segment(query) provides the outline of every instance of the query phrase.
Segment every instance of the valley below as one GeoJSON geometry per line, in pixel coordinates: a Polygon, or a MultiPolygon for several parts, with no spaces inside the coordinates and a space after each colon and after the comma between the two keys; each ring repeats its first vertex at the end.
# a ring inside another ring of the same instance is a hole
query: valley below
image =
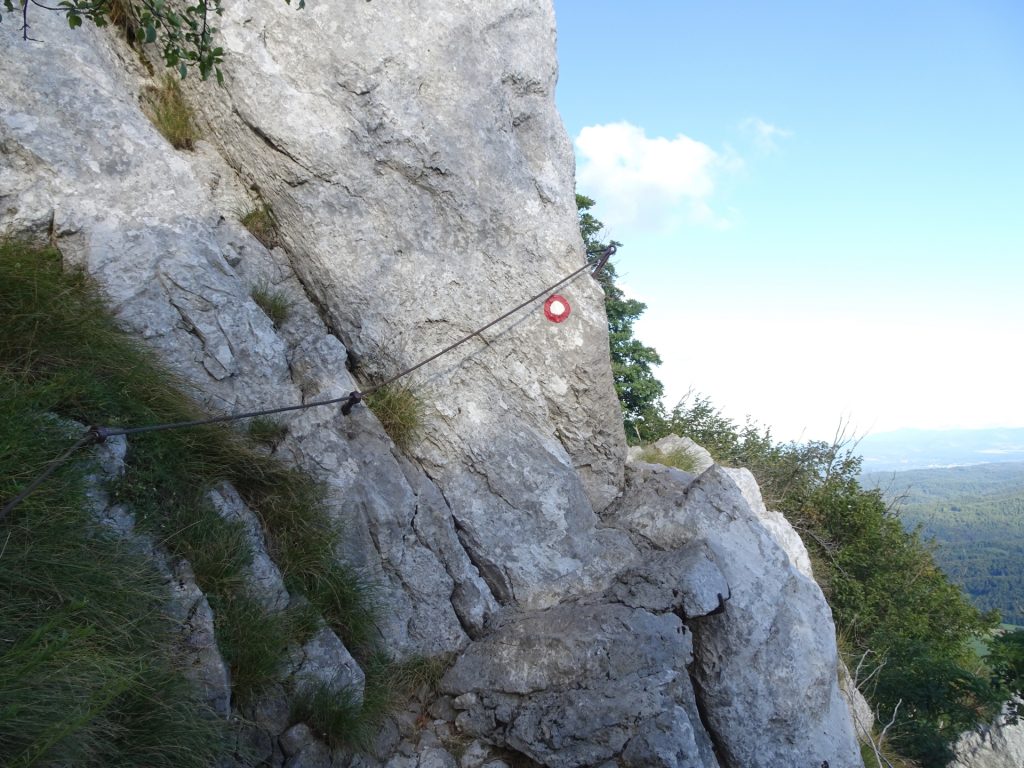
{"type": "Polygon", "coordinates": [[[936,561],[953,581],[961,585],[981,610],[998,610],[1004,623],[1024,626],[1024,461],[1003,462],[899,471],[867,472],[861,478],[865,488],[879,488],[908,530],[918,529],[923,539],[934,541],[936,561]]]}

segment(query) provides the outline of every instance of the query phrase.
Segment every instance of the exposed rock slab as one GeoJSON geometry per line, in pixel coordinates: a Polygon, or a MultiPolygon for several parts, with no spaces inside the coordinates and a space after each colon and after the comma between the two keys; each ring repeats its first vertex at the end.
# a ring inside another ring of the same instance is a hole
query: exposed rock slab
{"type": "Polygon", "coordinates": [[[677,616],[667,613],[658,615],[619,604],[566,604],[540,611],[510,614],[488,637],[471,645],[442,680],[442,688],[455,698],[459,726],[470,733],[519,751],[544,765],[559,768],[596,765],[621,757],[626,766],[715,766],[711,745],[701,725],[686,669],[691,660],[691,636],[677,616]]]}
{"type": "MultiPolygon", "coordinates": [[[[229,4],[220,22],[226,89],[198,85],[204,116],[224,157],[272,205],[296,273],[359,363],[367,381],[396,372],[449,344],[584,264],[574,205],[572,150],[553,104],[556,71],[553,10],[547,0],[429,0],[407,9],[360,3],[339,19],[332,7],[313,4],[301,14],[275,0],[229,4]]],[[[536,304],[417,373],[410,381],[427,406],[427,435],[411,449],[443,491],[469,549],[499,600],[548,605],[567,590],[580,594],[600,586],[598,576],[619,564],[628,546],[613,533],[596,533],[593,509],[606,507],[621,488],[624,441],[610,372],[602,291],[585,274],[562,289],[574,308],[568,321],[549,324],[536,304]]]]}
{"type": "Polygon", "coordinates": [[[861,763],[848,709],[837,684],[837,654],[831,613],[817,585],[792,566],[786,552],[777,544],[728,473],[715,466],[688,484],[680,483],[680,472],[636,464],[629,472],[629,482],[621,503],[605,517],[661,549],[676,549],[695,541],[705,542],[730,588],[723,610],[688,622],[694,633],[695,661],[692,672],[705,721],[722,751],[724,764],[749,768],[828,763],[832,768],[859,768],[861,763]]]}

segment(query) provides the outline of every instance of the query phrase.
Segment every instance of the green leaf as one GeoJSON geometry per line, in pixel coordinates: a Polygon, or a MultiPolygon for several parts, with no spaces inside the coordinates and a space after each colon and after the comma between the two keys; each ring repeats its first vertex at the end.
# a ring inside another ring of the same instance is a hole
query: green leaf
{"type": "Polygon", "coordinates": [[[69,12],[67,17],[69,26],[69,28],[74,29],[82,25],[82,20],[81,16],[69,12]]]}
{"type": "Polygon", "coordinates": [[[155,42],[156,38],[156,29],[152,22],[147,23],[145,31],[145,43],[151,43],[155,42]]]}
{"type": "Polygon", "coordinates": [[[187,67],[185,63],[181,63],[178,67],[178,71],[182,79],[185,79],[187,75],[187,67]]]}

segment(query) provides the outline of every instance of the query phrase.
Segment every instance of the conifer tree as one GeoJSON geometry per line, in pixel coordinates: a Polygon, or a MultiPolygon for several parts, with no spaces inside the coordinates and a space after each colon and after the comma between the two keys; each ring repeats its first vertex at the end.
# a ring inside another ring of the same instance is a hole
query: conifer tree
{"type": "MultiPolygon", "coordinates": [[[[622,410],[627,439],[630,443],[647,442],[660,436],[664,426],[664,411],[660,401],[664,391],[662,383],[655,377],[652,367],[661,364],[661,359],[657,352],[634,337],[633,324],[646,309],[646,304],[634,299],[627,299],[616,283],[617,276],[614,265],[610,261],[597,277],[605,292],[608,323],[611,361],[615,386],[622,410]]],[[[603,243],[599,237],[604,225],[589,212],[596,201],[578,193],[576,199],[580,231],[590,258],[595,261],[608,245],[622,246],[617,242],[603,243]]]]}

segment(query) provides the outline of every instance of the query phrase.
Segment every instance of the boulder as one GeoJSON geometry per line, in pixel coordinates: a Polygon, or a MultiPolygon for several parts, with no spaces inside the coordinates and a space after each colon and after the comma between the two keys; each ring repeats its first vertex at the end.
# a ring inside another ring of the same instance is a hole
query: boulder
{"type": "Polygon", "coordinates": [[[487,637],[471,644],[441,681],[443,690],[454,697],[458,725],[469,734],[524,754],[543,765],[558,768],[590,766],[621,758],[626,765],[716,767],[712,746],[702,726],[686,668],[691,661],[691,635],[678,617],[671,613],[657,614],[619,604],[569,603],[537,611],[508,613],[487,637]]]}
{"type": "Polygon", "coordinates": [[[693,633],[695,663],[691,671],[704,719],[726,765],[751,768],[828,763],[833,768],[860,768],[861,762],[848,708],[841,695],[837,679],[838,658],[831,613],[817,584],[797,570],[728,473],[716,465],[688,483],[680,481],[682,473],[637,463],[629,471],[627,489],[617,506],[604,515],[607,522],[627,529],[655,548],[676,550],[696,541],[706,545],[729,587],[723,609],[687,622],[693,633]]]}

